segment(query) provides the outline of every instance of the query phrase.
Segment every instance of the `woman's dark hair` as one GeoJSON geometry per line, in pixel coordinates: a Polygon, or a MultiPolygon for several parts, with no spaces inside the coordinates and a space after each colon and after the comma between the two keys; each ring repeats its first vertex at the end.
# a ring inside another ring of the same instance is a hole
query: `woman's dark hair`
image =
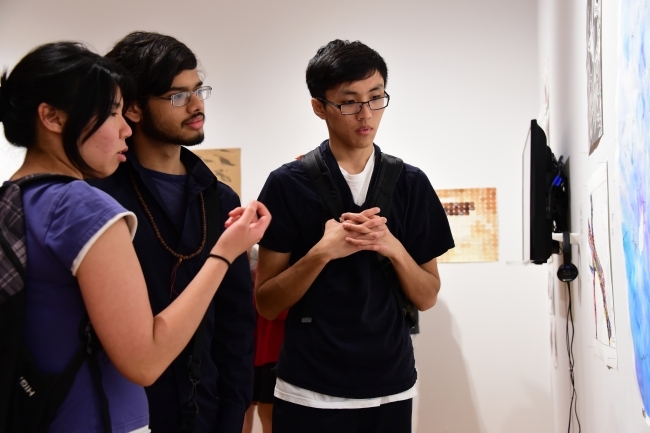
{"type": "Polygon", "coordinates": [[[137,101],[142,107],[146,107],[147,99],[151,96],[159,96],[169,90],[175,77],[185,70],[192,70],[197,68],[199,62],[193,52],[184,44],[173,37],[153,32],[145,32],[140,31],[130,33],[117,43],[106,56],[119,64],[130,73],[134,80],[137,88],[137,101]]]}
{"type": "Polygon", "coordinates": [[[111,61],[88,50],[83,44],[75,42],[57,42],[39,46],[26,55],[14,68],[8,76],[6,70],[0,78],[0,120],[4,125],[4,133],[7,140],[16,146],[30,148],[35,145],[36,135],[37,109],[41,103],[46,103],[65,112],[68,116],[62,131],[63,147],[66,155],[72,164],[86,175],[92,175],[95,171],[81,158],[79,146],[98,130],[115,109],[118,94],[121,90],[125,108],[134,96],[134,86],[128,74],[111,61]]]}
{"type": "Polygon", "coordinates": [[[372,76],[377,71],[384,78],[384,87],[387,83],[388,70],[384,59],[374,50],[359,41],[350,42],[337,39],[320,48],[314,57],[309,61],[306,71],[306,82],[312,98],[324,98],[326,91],[344,83],[349,83],[366,79],[372,76]]]}

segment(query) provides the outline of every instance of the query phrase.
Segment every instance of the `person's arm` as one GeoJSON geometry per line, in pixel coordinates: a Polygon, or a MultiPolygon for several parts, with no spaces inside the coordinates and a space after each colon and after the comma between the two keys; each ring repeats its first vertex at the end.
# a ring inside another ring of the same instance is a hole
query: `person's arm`
{"type": "MultiPolygon", "coordinates": [[[[343,224],[330,219],[325,225],[325,231],[320,241],[304,256],[290,267],[290,253],[275,252],[260,246],[258,272],[255,291],[257,308],[260,315],[269,320],[273,320],[281,313],[291,307],[301,299],[328,262],[335,259],[345,257],[358,251],[365,250],[379,251],[383,249],[383,245],[373,244],[356,245],[345,240],[350,234],[344,229],[343,224]]],[[[366,221],[369,231],[386,222],[385,218],[379,217],[366,221]]],[[[379,210],[375,208],[367,211],[368,215],[374,215],[379,210]]]]}
{"type": "Polygon", "coordinates": [[[384,223],[369,227],[368,222],[378,218],[361,213],[345,213],[342,217],[345,222],[341,225],[350,233],[346,240],[350,243],[359,247],[373,245],[382,245],[381,254],[390,259],[396,272],[402,289],[406,295],[420,311],[424,311],[434,306],[437,300],[437,296],[441,286],[440,278],[435,258],[426,263],[419,265],[415,262],[399,240],[393,235],[384,223]]]}
{"type": "MultiPolygon", "coordinates": [[[[130,237],[126,222],[122,219],[112,225],[95,241],[78,268],[77,277],[90,320],[107,354],[117,369],[132,382],[146,386],[152,384],[185,347],[196,330],[228,267],[224,261],[216,258],[210,258],[187,287],[170,306],[154,317],[152,312],[142,271],[130,237]]],[[[240,219],[223,233],[211,252],[231,261],[260,240],[270,221],[268,210],[261,203],[253,202],[244,210],[239,210],[240,219]]]]}

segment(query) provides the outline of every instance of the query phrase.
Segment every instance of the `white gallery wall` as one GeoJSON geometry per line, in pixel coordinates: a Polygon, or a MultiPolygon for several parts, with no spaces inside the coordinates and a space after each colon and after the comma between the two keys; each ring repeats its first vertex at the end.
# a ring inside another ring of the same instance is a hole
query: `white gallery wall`
{"type": "MultiPolygon", "coordinates": [[[[578,413],[584,433],[633,433],[650,431],[642,415],[643,406],[636,379],[633,347],[628,306],[628,291],[622,244],[620,201],[616,156],[617,145],[616,98],[618,73],[619,25],[620,0],[599,2],[602,7],[602,61],[603,135],[596,150],[589,156],[587,92],[587,0],[539,0],[539,89],[543,86],[544,64],[549,63],[550,145],[556,156],[563,155],[568,159],[571,187],[571,231],[580,233],[582,245],[573,247],[574,262],[579,266],[580,276],[572,285],[575,337],[574,345],[576,384],[578,396],[578,413]],[[594,301],[589,272],[589,250],[586,243],[588,214],[590,210],[588,183],[590,178],[604,163],[608,163],[612,276],[616,338],[617,368],[610,369],[594,353],[594,301]]],[[[567,357],[564,342],[567,300],[567,287],[556,284],[556,320],[559,356],[558,368],[553,370],[552,381],[556,432],[567,431],[570,394],[567,357]]]]}
{"type": "MultiPolygon", "coordinates": [[[[337,0],[322,2],[289,0],[265,1],[199,0],[191,3],[145,0],[84,1],[78,0],[0,0],[0,67],[12,67],[28,50],[41,43],[64,39],[82,40],[102,54],[117,40],[132,30],[148,30],[171,34],[184,42],[198,55],[213,93],[206,103],[206,147],[238,147],[242,149],[242,201],[255,199],[270,171],[315,147],[326,135],[326,127],[312,112],[304,78],[305,67],[318,48],[335,38],[363,41],[383,55],[389,66],[388,91],[392,97],[375,142],[383,148],[426,172],[435,188],[496,187],[499,217],[499,262],[441,265],[442,289],[437,306],[422,315],[422,333],[416,340],[420,392],[417,419],[417,432],[504,433],[551,433],[554,416],[552,396],[547,267],[505,262],[521,260],[521,154],[530,119],[536,117],[539,107],[538,3],[534,0],[445,0],[352,2],[337,0]]],[[[0,178],[6,179],[21,162],[22,153],[1,140],[0,145],[0,178]]]]}
{"type": "MultiPolygon", "coordinates": [[[[620,0],[602,2],[602,57],[603,135],[596,150],[589,156],[587,112],[587,80],[586,59],[587,5],[585,0],[539,0],[539,52],[540,78],[545,62],[549,63],[550,145],[556,156],[563,155],[569,158],[571,189],[571,226],[573,232],[579,232],[582,239],[580,249],[573,247],[574,254],[581,252],[573,261],[579,266],[581,275],[572,288],[576,333],[574,349],[576,363],[575,367],[578,397],[578,411],[583,431],[593,433],[625,432],[630,433],[650,431],[642,415],[643,406],[636,378],[628,301],[628,291],[622,244],[620,199],[616,159],[617,137],[616,112],[616,97],[618,73],[619,23],[620,0]],[[590,207],[587,186],[590,178],[604,163],[608,163],[611,238],[612,275],[618,368],[609,369],[602,360],[594,356],[594,303],[589,274],[589,251],[586,247],[587,219],[590,207]]],[[[556,285],[557,308],[555,317],[558,331],[558,348],[561,352],[559,365],[552,378],[556,420],[555,432],[567,430],[570,392],[567,371],[568,366],[564,346],[564,327],[566,323],[567,288],[556,285]]]]}

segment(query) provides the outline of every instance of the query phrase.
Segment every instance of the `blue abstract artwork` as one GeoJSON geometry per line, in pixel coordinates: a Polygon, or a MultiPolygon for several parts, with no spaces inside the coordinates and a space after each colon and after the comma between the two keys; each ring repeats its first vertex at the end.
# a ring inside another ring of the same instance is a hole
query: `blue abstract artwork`
{"type": "Polygon", "coordinates": [[[623,246],[629,295],[630,326],[633,338],[637,379],[646,414],[650,408],[650,226],[648,204],[650,200],[650,67],[648,63],[650,56],[650,0],[622,0],[620,9],[618,82],[616,108],[617,113],[618,161],[623,246]]]}

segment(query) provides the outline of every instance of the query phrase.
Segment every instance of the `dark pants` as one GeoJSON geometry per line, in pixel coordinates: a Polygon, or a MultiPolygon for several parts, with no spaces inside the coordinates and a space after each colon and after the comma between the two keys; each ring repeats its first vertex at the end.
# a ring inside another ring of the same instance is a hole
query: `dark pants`
{"type": "Polygon", "coordinates": [[[275,398],[273,409],[273,433],[411,433],[412,399],[385,404],[377,407],[358,409],[319,409],[298,405],[275,398]]]}

